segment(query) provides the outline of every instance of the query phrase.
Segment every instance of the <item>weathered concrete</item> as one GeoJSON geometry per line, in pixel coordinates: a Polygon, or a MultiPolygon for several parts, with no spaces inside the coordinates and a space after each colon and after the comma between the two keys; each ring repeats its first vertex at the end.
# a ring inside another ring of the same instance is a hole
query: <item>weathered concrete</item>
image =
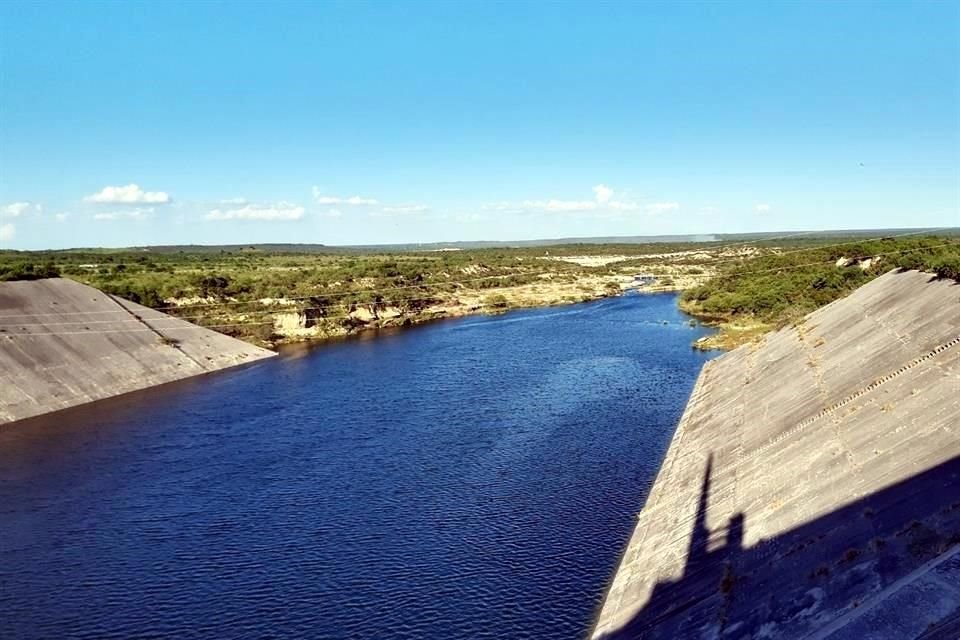
{"type": "Polygon", "coordinates": [[[800,326],[772,333],[759,345],[746,345],[708,364],[702,372],[609,591],[592,636],[596,638],[901,638],[936,637],[937,629],[955,628],[960,611],[960,556],[945,557],[960,541],[960,285],[919,272],[889,273],[808,316],[800,326]]]}
{"type": "Polygon", "coordinates": [[[93,288],[65,279],[0,283],[0,425],[77,405],[270,357],[274,353],[139,305],[103,293],[93,288]]]}

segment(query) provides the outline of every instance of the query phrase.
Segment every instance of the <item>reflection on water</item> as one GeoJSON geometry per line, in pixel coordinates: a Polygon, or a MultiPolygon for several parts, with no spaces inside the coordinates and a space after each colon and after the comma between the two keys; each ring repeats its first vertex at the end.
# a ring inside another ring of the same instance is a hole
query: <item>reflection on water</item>
{"type": "Polygon", "coordinates": [[[452,638],[576,638],[584,634],[705,356],[688,348],[703,330],[649,320],[683,320],[671,295],[626,297],[576,306],[456,320],[315,347],[291,346],[273,361],[49,416],[0,430],[0,638],[167,636],[171,637],[452,638]]]}

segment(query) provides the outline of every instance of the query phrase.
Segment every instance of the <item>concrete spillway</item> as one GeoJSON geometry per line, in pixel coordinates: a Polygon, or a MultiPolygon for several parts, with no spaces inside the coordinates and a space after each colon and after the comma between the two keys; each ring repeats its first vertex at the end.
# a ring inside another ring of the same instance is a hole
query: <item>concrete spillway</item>
{"type": "Polygon", "coordinates": [[[91,287],[67,279],[50,279],[35,281],[0,283],[0,425],[14,421],[270,357],[274,353],[139,305],[111,296],[91,287]]]}
{"type": "Polygon", "coordinates": [[[859,639],[960,638],[960,285],[915,271],[887,274],[808,316],[802,324],[767,335],[761,344],[743,346],[707,364],[701,374],[608,592],[593,633],[594,639],[661,638],[854,638],[859,639]]]}

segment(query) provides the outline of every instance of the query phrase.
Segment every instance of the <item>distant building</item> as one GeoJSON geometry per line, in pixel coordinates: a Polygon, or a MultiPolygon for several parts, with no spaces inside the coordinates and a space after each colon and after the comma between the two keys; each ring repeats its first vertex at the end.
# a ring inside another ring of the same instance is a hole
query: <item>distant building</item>
{"type": "Polygon", "coordinates": [[[645,286],[654,284],[656,281],[656,277],[652,274],[637,274],[633,276],[633,284],[636,286],[645,286]]]}

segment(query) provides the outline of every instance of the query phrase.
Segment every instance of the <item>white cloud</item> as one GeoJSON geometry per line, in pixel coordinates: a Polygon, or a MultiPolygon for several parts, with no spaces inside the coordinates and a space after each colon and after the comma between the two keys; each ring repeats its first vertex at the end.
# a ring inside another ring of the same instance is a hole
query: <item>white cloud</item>
{"type": "Polygon", "coordinates": [[[94,220],[102,221],[123,220],[143,220],[149,218],[151,214],[155,211],[154,208],[138,208],[133,210],[123,211],[118,211],[98,213],[94,215],[94,220]]]}
{"type": "Polygon", "coordinates": [[[770,212],[772,208],[770,204],[764,203],[759,203],[755,205],[755,211],[759,213],[763,213],[770,212]]]}
{"type": "Polygon", "coordinates": [[[172,199],[167,192],[145,192],[136,184],[132,183],[124,186],[105,186],[100,192],[84,197],[85,202],[105,204],[131,204],[135,203],[162,204],[170,203],[172,199]]]}
{"type": "Polygon", "coordinates": [[[26,201],[14,202],[4,206],[0,207],[0,217],[18,217],[24,213],[29,212],[32,208],[35,212],[39,212],[42,210],[42,206],[26,201]]]}
{"type": "Polygon", "coordinates": [[[387,214],[399,214],[420,213],[428,210],[428,206],[412,204],[411,205],[389,206],[381,208],[381,212],[387,214]]]}
{"type": "Polygon", "coordinates": [[[214,209],[205,216],[207,220],[241,220],[286,221],[298,220],[302,218],[305,212],[304,207],[288,202],[282,201],[277,203],[261,205],[255,204],[248,204],[240,208],[226,209],[214,209]]]}
{"type": "Polygon", "coordinates": [[[527,200],[522,203],[522,209],[537,209],[550,212],[576,212],[591,211],[608,207],[617,210],[631,210],[635,205],[612,200],[614,193],[613,189],[603,184],[599,184],[591,188],[594,194],[594,201],[583,200],[579,201],[575,200],[570,201],[557,199],[543,200],[527,200]]]}
{"type": "Polygon", "coordinates": [[[583,213],[588,212],[594,215],[614,217],[629,212],[645,212],[649,214],[657,214],[678,209],[680,205],[676,202],[658,202],[646,204],[616,199],[614,189],[604,184],[598,184],[592,188],[594,200],[562,200],[558,199],[540,200],[527,200],[520,202],[496,202],[482,205],[481,210],[509,213],[536,212],[561,213],[583,213]]]}
{"type": "Polygon", "coordinates": [[[680,206],[678,202],[658,202],[646,205],[645,209],[648,213],[655,214],[678,210],[680,206]]]}
{"type": "Polygon", "coordinates": [[[324,217],[337,218],[342,217],[343,214],[341,210],[332,208],[326,211],[319,214],[320,216],[324,217]]]}
{"type": "Polygon", "coordinates": [[[333,196],[317,196],[315,201],[319,204],[326,205],[338,204],[340,205],[363,206],[374,206],[380,203],[378,200],[370,198],[363,198],[359,196],[353,196],[348,198],[344,198],[333,196]]]}
{"type": "Polygon", "coordinates": [[[352,196],[344,201],[345,204],[354,205],[375,205],[379,204],[378,200],[370,198],[362,198],[358,196],[352,196]]]}
{"type": "Polygon", "coordinates": [[[324,195],[319,187],[315,186],[312,189],[314,199],[318,204],[325,205],[339,205],[362,206],[374,206],[379,204],[378,200],[371,198],[366,198],[359,196],[354,196],[346,198],[336,196],[324,195]]]}
{"type": "Polygon", "coordinates": [[[539,200],[527,200],[522,203],[522,208],[527,209],[537,209],[550,212],[569,212],[588,211],[596,209],[598,205],[593,201],[568,201],[553,199],[547,201],[539,200]]]}
{"type": "Polygon", "coordinates": [[[58,222],[65,222],[71,214],[68,212],[62,212],[54,215],[55,220],[58,222]]]}
{"type": "Polygon", "coordinates": [[[0,226],[0,242],[5,241],[9,241],[13,239],[16,233],[16,228],[12,223],[8,223],[0,226]]]}
{"type": "Polygon", "coordinates": [[[499,202],[489,203],[481,205],[481,210],[490,211],[518,213],[523,211],[522,207],[517,203],[513,203],[505,201],[501,201],[499,202]]]}
{"type": "Polygon", "coordinates": [[[601,204],[609,202],[615,192],[610,188],[603,184],[599,184],[593,187],[593,192],[594,192],[596,201],[601,204]]]}

